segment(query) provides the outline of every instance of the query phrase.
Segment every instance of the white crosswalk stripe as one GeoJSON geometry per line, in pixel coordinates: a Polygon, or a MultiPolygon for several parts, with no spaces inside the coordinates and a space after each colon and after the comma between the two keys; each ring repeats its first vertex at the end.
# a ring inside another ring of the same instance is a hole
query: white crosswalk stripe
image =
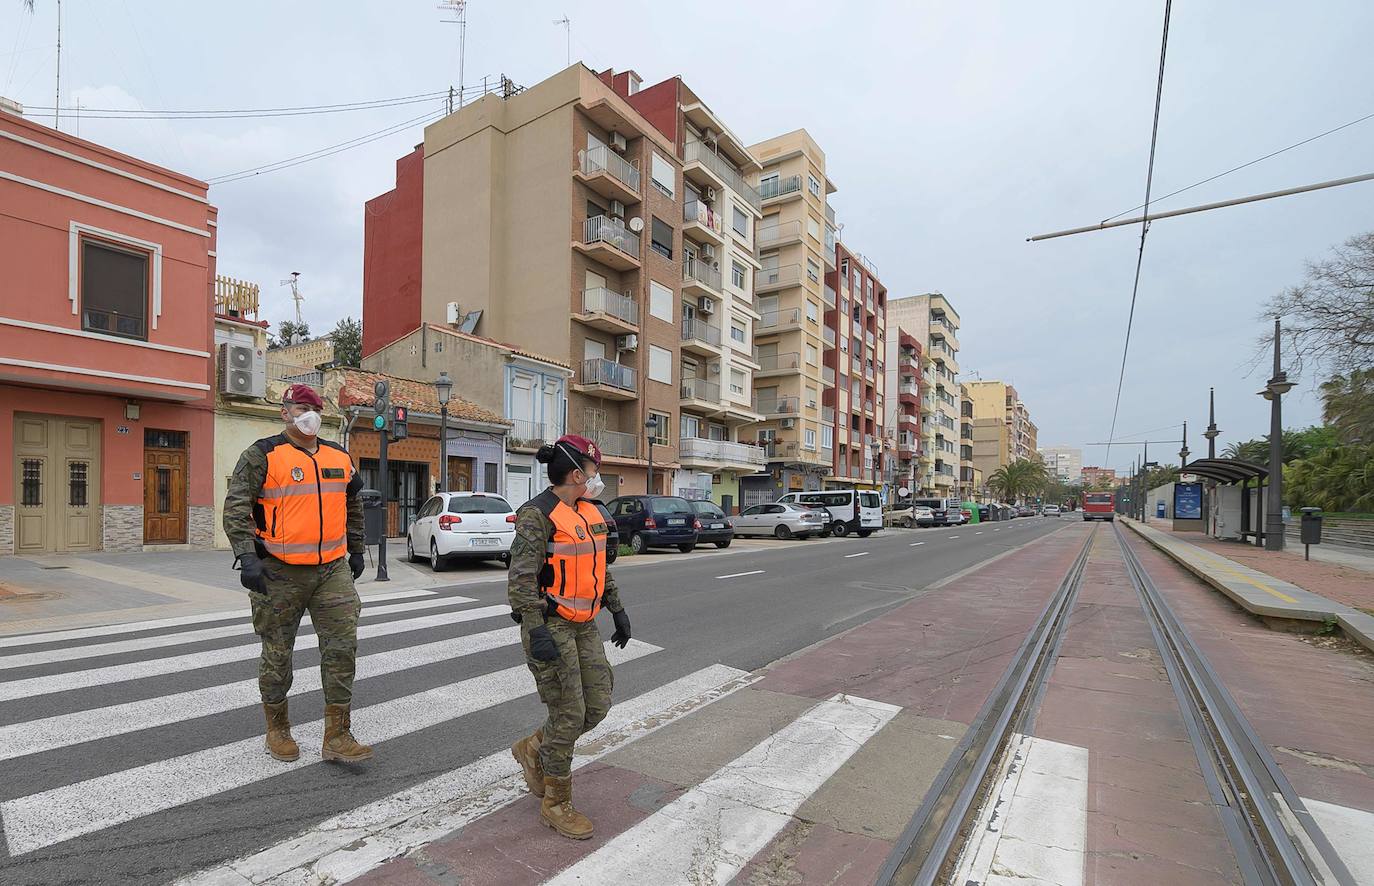
{"type": "MultiPolygon", "coordinates": [[[[258,658],[262,645],[256,641],[242,645],[91,669],[23,679],[0,683],[0,702],[33,696],[144,679],[154,676],[177,673],[258,658]]],[[[358,636],[359,640],[447,626],[509,613],[509,607],[503,603],[479,608],[447,612],[371,625],[359,625],[358,636]]],[[[299,650],[316,646],[318,640],[312,635],[298,636],[294,649],[299,650]]],[[[471,602],[466,598],[443,598],[450,602],[471,602]]]]}

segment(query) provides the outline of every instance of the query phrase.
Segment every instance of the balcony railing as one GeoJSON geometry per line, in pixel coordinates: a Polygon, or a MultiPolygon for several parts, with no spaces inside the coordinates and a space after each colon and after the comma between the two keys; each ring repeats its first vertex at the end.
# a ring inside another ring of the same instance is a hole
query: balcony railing
{"type": "Polygon", "coordinates": [[[773,178],[761,182],[758,191],[762,200],[766,200],[787,195],[802,190],[802,181],[799,173],[790,176],[773,178]]]}
{"type": "Polygon", "coordinates": [[[683,282],[697,282],[715,291],[720,291],[722,284],[722,276],[721,271],[707,263],[702,259],[692,258],[684,261],[683,270],[683,282]]]}
{"type": "Polygon", "coordinates": [[[259,288],[256,284],[217,275],[215,279],[214,313],[237,318],[257,317],[259,304],[259,288]]]}
{"type": "Polygon", "coordinates": [[[758,249],[767,249],[782,242],[799,239],[801,235],[801,221],[791,221],[767,226],[761,226],[756,229],[755,244],[758,249]]]}
{"type": "Polygon", "coordinates": [[[506,442],[509,447],[520,448],[536,449],[552,437],[556,438],[559,434],[548,435],[545,423],[523,420],[514,420],[511,430],[507,432],[506,442]]]}
{"type": "Polygon", "coordinates": [[[607,243],[622,252],[637,259],[640,253],[640,236],[629,230],[617,219],[613,219],[606,216],[595,216],[586,220],[584,227],[584,243],[589,245],[599,242],[607,243]]]}
{"type": "Polygon", "coordinates": [[[796,351],[778,354],[768,354],[756,355],[755,361],[760,365],[760,371],[789,370],[800,368],[800,356],[796,351]]]}
{"type": "Polygon", "coordinates": [[[830,327],[825,327],[823,330],[823,337],[825,344],[833,348],[836,343],[836,333],[834,329],[830,327]]]}
{"type": "Polygon", "coordinates": [[[601,313],[614,317],[632,325],[639,325],[639,306],[633,299],[603,287],[595,287],[583,290],[583,311],[587,314],[601,313]]]}
{"type": "Polygon", "coordinates": [[[603,358],[584,360],[581,366],[579,384],[602,384],[630,391],[636,390],[635,369],[603,358]]]}
{"type": "Polygon", "coordinates": [[[834,228],[827,224],[824,235],[825,257],[828,264],[833,267],[835,264],[836,242],[836,232],[834,228]]]}
{"type": "Polygon", "coordinates": [[[685,459],[695,458],[724,463],[762,466],[766,460],[764,448],[752,444],[685,437],[679,441],[679,450],[680,458],[685,459]]]}
{"type": "Polygon", "coordinates": [[[863,364],[861,358],[854,354],[851,358],[851,369],[854,374],[862,374],[863,370],[863,364]]]}
{"type": "Polygon", "coordinates": [[[822,422],[833,425],[835,422],[835,411],[833,407],[823,406],[821,409],[821,416],[822,422]]]}
{"type": "Polygon", "coordinates": [[[871,413],[875,411],[875,402],[872,400],[864,400],[865,411],[871,413]]]}
{"type": "Polygon", "coordinates": [[[761,209],[761,198],[758,190],[746,182],[737,170],[703,143],[698,141],[690,141],[686,143],[684,155],[685,163],[699,162],[724,181],[728,187],[738,193],[756,210],[761,209]]]}
{"type": "Polygon", "coordinates": [[[823,297],[824,301],[828,306],[833,307],[836,305],[836,294],[834,289],[826,283],[823,288],[823,297]]]}
{"type": "Polygon", "coordinates": [[[682,380],[681,389],[681,399],[692,399],[716,403],[720,401],[721,388],[720,384],[697,378],[688,378],[682,380]]]}
{"type": "Polygon", "coordinates": [[[599,429],[597,430],[583,430],[582,434],[598,446],[604,455],[632,458],[638,458],[640,437],[634,434],[599,429]]]}
{"type": "Polygon", "coordinates": [[[835,370],[831,367],[827,366],[823,366],[821,370],[822,379],[826,384],[833,385],[835,381],[835,370]]]}
{"type": "Polygon", "coordinates": [[[580,167],[583,174],[590,175],[605,173],[610,175],[635,192],[640,193],[641,174],[638,168],[605,146],[597,146],[580,152],[580,167]]]}
{"type": "Polygon", "coordinates": [[[721,333],[718,327],[712,326],[701,320],[684,318],[682,322],[681,340],[702,342],[714,346],[719,346],[721,342],[721,333]]]}
{"type": "Polygon", "coordinates": [[[764,268],[755,273],[755,288],[778,287],[797,285],[801,283],[801,266],[797,264],[791,264],[772,268],[764,268]]]}
{"type": "Polygon", "coordinates": [[[754,325],[756,334],[771,329],[800,324],[801,309],[795,308],[776,311],[770,311],[761,313],[759,322],[754,325]]]}
{"type": "Polygon", "coordinates": [[[765,416],[795,414],[800,411],[800,402],[798,397],[793,396],[789,397],[780,397],[769,399],[754,399],[754,411],[765,416]]]}
{"type": "Polygon", "coordinates": [[[827,222],[832,226],[836,225],[836,215],[834,207],[827,202],[825,206],[825,217],[827,222]]]}
{"type": "Polygon", "coordinates": [[[719,234],[722,230],[722,219],[712,208],[697,200],[691,200],[684,203],[684,221],[697,223],[719,234]]]}
{"type": "Polygon", "coordinates": [[[802,449],[798,441],[780,441],[774,440],[765,443],[762,448],[767,458],[773,459],[784,458],[796,458],[802,449]]]}
{"type": "Polygon", "coordinates": [[[913,383],[904,383],[899,386],[899,394],[907,394],[919,396],[919,388],[917,384],[913,383]]]}

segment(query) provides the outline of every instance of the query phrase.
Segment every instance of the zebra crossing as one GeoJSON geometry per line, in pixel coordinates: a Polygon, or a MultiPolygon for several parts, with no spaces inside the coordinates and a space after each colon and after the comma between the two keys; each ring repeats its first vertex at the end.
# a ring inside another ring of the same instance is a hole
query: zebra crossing
{"type": "MultiPolygon", "coordinates": [[[[255,664],[260,647],[244,609],[0,639],[0,883],[84,882],[67,867],[78,857],[92,868],[91,882],[221,884],[346,882],[527,796],[506,744],[510,732],[439,769],[412,766],[401,781],[389,782],[391,744],[500,715],[511,702],[533,706],[533,684],[518,652],[519,630],[508,621],[509,606],[431,590],[379,595],[366,601],[361,617],[353,722],[361,740],[379,746],[377,760],[358,769],[318,766],[321,731],[317,645],[307,617],[298,637],[292,713],[302,758],[289,764],[264,754],[255,664]],[[186,849],[184,860],[142,848],[159,840],[186,849]]],[[[705,842],[721,849],[705,881],[725,882],[782,830],[801,803],[895,715],[896,707],[839,695],[815,706],[681,797],[558,874],[553,882],[624,882],[633,870],[650,876],[639,882],[674,882],[681,846],[705,842]],[[647,852],[657,866],[642,866],[647,852]]],[[[619,694],[609,717],[580,743],[574,766],[580,769],[757,681],[758,676],[717,663],[683,673],[628,697],[619,694]]],[[[607,644],[607,656],[619,673],[663,649],[634,639],[623,651],[607,644]]]]}

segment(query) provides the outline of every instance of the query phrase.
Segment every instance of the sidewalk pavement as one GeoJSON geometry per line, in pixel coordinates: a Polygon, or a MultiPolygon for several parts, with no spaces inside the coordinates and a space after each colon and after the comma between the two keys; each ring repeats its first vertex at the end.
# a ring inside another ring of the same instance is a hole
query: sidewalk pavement
{"type": "Polygon", "coordinates": [[[1144,524],[1124,518],[1120,521],[1203,581],[1216,588],[1246,610],[1272,624],[1276,620],[1283,623],[1336,623],[1349,637],[1374,652],[1374,581],[1364,571],[1333,563],[1304,560],[1300,551],[1269,552],[1251,545],[1217,540],[1197,532],[1176,532],[1158,523],[1144,524]]]}
{"type": "MultiPolygon", "coordinates": [[[[103,553],[0,557],[0,636],[190,615],[248,606],[244,592],[232,567],[233,555],[225,549],[148,553],[103,553]]],[[[388,541],[388,582],[376,582],[376,546],[368,548],[368,567],[356,584],[360,596],[367,597],[462,583],[472,578],[454,573],[432,574],[426,566],[406,564],[404,542],[388,541]]],[[[472,577],[483,580],[504,575],[504,568],[493,562],[490,569],[472,570],[472,577]]]]}

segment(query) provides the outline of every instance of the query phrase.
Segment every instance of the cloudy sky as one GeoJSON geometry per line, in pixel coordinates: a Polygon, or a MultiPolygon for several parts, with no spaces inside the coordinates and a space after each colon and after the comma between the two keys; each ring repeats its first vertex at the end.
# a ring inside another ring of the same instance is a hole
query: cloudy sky
{"type": "MultiPolygon", "coordinates": [[[[844,241],[873,258],[892,296],[941,290],[962,314],[960,361],[967,375],[1013,382],[1039,425],[1041,444],[1092,444],[1108,438],[1139,232],[1130,227],[1031,244],[1028,235],[1096,222],[1142,203],[1163,7],[1161,2],[915,3],[696,2],[687,4],[470,0],[465,81],[501,75],[531,85],[567,65],[563,16],[572,20],[572,58],[595,68],[635,68],[647,84],[680,73],[746,141],[805,126],[826,150],[844,241]]],[[[422,94],[458,85],[458,31],[429,0],[212,4],[142,0],[68,0],[63,5],[62,105],[87,108],[246,109],[323,105],[422,94]]],[[[1194,454],[1204,448],[1207,386],[1216,386],[1222,444],[1267,432],[1267,404],[1256,395],[1264,374],[1249,369],[1261,301],[1302,276],[1304,261],[1374,224],[1374,182],[1156,223],[1149,236],[1116,438],[1175,440],[1186,418],[1194,454]]],[[[1156,197],[1374,111],[1373,4],[1358,1],[1293,4],[1182,0],[1174,4],[1155,175],[1156,197]]],[[[273,323],[292,315],[287,291],[277,281],[300,270],[307,318],[317,333],[360,311],[363,201],[391,187],[395,160],[422,138],[417,126],[324,159],[214,187],[210,197],[220,208],[220,272],[260,282],[273,323]]],[[[338,114],[225,120],[104,120],[63,111],[63,129],[196,176],[212,178],[314,151],[442,109],[437,101],[338,114]]],[[[1159,204],[1173,208],[1374,171],[1373,119],[1159,204]]],[[[0,93],[37,108],[54,105],[55,0],[40,0],[31,15],[20,0],[0,0],[0,93]]],[[[1285,403],[1286,425],[1301,426],[1320,420],[1311,377],[1285,403]]],[[[1124,468],[1139,448],[1117,445],[1109,463],[1124,468]]],[[[1101,463],[1105,449],[1090,445],[1084,462],[1101,463]]],[[[1162,442],[1151,457],[1178,449],[1162,442]]]]}

